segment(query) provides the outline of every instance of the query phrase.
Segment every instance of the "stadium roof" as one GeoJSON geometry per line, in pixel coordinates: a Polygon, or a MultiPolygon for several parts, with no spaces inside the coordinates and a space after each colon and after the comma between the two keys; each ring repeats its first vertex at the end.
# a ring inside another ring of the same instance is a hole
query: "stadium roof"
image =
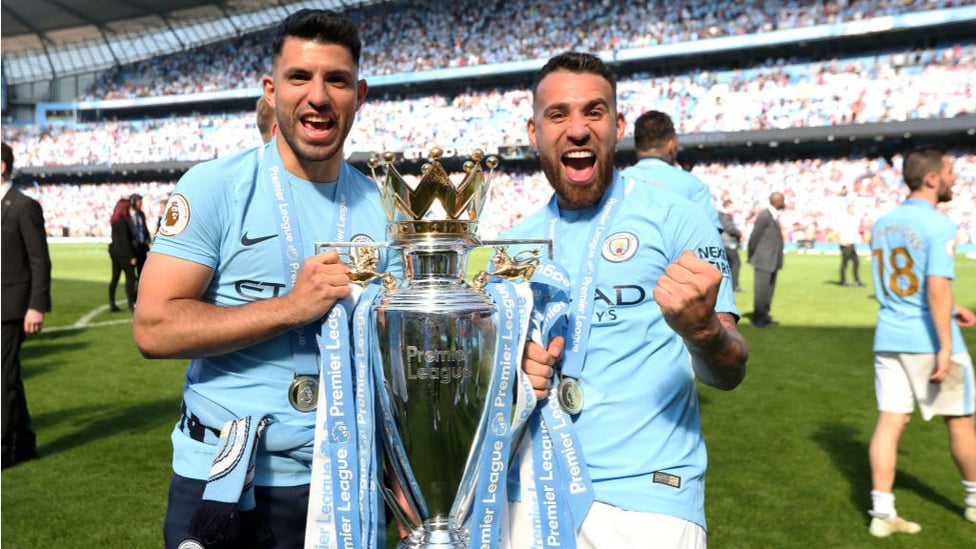
{"type": "Polygon", "coordinates": [[[2,17],[0,21],[4,50],[20,50],[38,48],[44,43],[66,43],[101,39],[106,34],[113,34],[120,31],[143,29],[152,26],[165,26],[167,19],[182,13],[189,15],[195,11],[199,17],[206,17],[207,13],[219,16],[223,7],[232,2],[208,0],[4,0],[2,4],[2,17]]]}

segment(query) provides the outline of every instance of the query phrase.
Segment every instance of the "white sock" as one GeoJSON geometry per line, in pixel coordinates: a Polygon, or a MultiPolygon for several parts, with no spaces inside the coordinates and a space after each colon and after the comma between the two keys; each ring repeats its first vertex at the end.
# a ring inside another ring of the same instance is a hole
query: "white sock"
{"type": "Polygon", "coordinates": [[[965,503],[967,507],[976,507],[976,481],[971,481],[961,480],[962,484],[966,494],[965,499],[965,503]]]}
{"type": "Polygon", "coordinates": [[[870,514],[874,517],[885,518],[890,520],[897,517],[897,513],[895,509],[895,497],[893,493],[887,493],[872,489],[871,493],[873,508],[870,514]]]}

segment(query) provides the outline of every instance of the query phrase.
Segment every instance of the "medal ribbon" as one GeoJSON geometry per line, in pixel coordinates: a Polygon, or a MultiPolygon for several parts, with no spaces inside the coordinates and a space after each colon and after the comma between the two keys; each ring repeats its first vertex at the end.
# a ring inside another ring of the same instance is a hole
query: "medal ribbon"
{"type": "Polygon", "coordinates": [[[359,500],[366,515],[361,522],[361,539],[366,547],[385,547],[385,514],[378,512],[381,500],[379,478],[379,459],[373,401],[377,384],[382,382],[382,378],[375,378],[373,366],[379,362],[378,342],[374,336],[375,316],[375,306],[381,295],[381,284],[379,279],[374,279],[364,290],[355,309],[353,329],[353,346],[355,350],[356,404],[356,420],[358,436],[359,478],[359,500]]]}
{"type": "MultiPolygon", "coordinates": [[[[294,203],[288,176],[277,151],[276,138],[263,148],[259,169],[260,185],[270,193],[278,221],[278,237],[285,276],[284,290],[290,291],[305,258],[300,225],[292,207],[294,203]]],[[[318,371],[317,351],[309,334],[315,334],[321,321],[316,321],[305,326],[301,326],[289,332],[297,375],[316,375],[318,371]]],[[[340,200],[335,222],[335,241],[344,240],[345,225],[346,197],[348,193],[346,172],[348,168],[344,162],[341,168],[335,196],[340,200]]]]}
{"type": "Polygon", "coordinates": [[[359,295],[336,303],[322,327],[318,340],[322,358],[322,372],[319,390],[312,473],[305,542],[305,548],[366,547],[380,547],[385,545],[385,519],[379,511],[380,492],[373,406],[375,381],[372,364],[378,353],[373,332],[374,321],[373,306],[380,293],[380,280],[374,280],[359,295]],[[351,331],[348,312],[353,309],[351,331]]]}
{"type": "Polygon", "coordinates": [[[362,547],[358,476],[359,462],[355,403],[356,399],[349,345],[350,340],[348,311],[344,302],[338,302],[331,309],[317,337],[321,352],[322,371],[318,390],[317,411],[305,544],[305,548],[362,547]]]}
{"type": "MultiPolygon", "coordinates": [[[[556,396],[549,394],[529,420],[533,478],[522,484],[523,501],[527,505],[534,530],[534,542],[537,547],[576,547],[576,535],[594,499],[592,485],[571,416],[558,404],[556,396]]],[[[551,337],[560,333],[564,321],[567,338],[559,378],[579,379],[583,371],[586,348],[589,336],[594,302],[592,298],[593,288],[598,276],[600,244],[624,195],[624,184],[615,171],[611,186],[600,202],[599,214],[590,234],[578,279],[572,281],[570,292],[575,298],[570,307],[548,306],[536,341],[546,347],[551,337]]],[[[555,248],[558,244],[556,236],[560,212],[554,195],[547,206],[550,217],[549,236],[555,248]]],[[[567,298],[550,289],[549,300],[559,303],[567,298]]]]}
{"type": "MultiPolygon", "coordinates": [[[[291,331],[290,337],[297,375],[318,375],[319,379],[305,544],[306,548],[360,547],[364,529],[376,530],[370,524],[376,514],[366,505],[360,504],[372,481],[370,473],[375,465],[368,454],[361,461],[358,417],[365,417],[357,408],[357,404],[365,404],[358,399],[353,381],[349,313],[352,303],[337,302],[330,310],[324,322],[317,321],[291,331]],[[310,333],[315,333],[315,344],[312,340],[310,333]]],[[[274,142],[265,147],[259,171],[263,186],[271,195],[278,219],[278,233],[287,291],[292,289],[305,257],[300,224],[293,208],[294,202],[287,174],[274,142]]],[[[342,163],[336,190],[338,209],[332,241],[344,240],[348,180],[347,165],[342,163]]]]}
{"type": "MultiPolygon", "coordinates": [[[[584,366],[585,352],[589,336],[594,303],[592,288],[598,277],[600,241],[605,235],[615,209],[622,201],[624,194],[624,183],[615,170],[614,180],[602,199],[597,223],[593,226],[581,267],[581,276],[572,282],[572,294],[575,298],[569,313],[568,335],[560,375],[576,379],[580,378],[584,366]]],[[[555,249],[559,247],[556,236],[560,213],[554,194],[546,207],[550,216],[549,235],[555,249]]]]}
{"type": "MultiPolygon", "coordinates": [[[[569,277],[559,264],[544,261],[534,272],[528,285],[520,284],[516,286],[520,296],[520,305],[524,301],[525,312],[523,320],[526,325],[523,330],[527,338],[542,344],[549,341],[553,335],[564,333],[567,320],[568,307],[569,277]]],[[[516,406],[512,424],[513,437],[517,449],[530,416],[533,412],[537,403],[531,383],[520,368],[518,372],[519,396],[516,400],[516,406]]],[[[518,486],[517,478],[511,478],[510,490],[518,486]]],[[[512,466],[517,469],[518,456],[516,455],[512,466]]]]}
{"type": "Polygon", "coordinates": [[[519,298],[514,283],[506,282],[490,283],[484,288],[497,306],[492,316],[498,332],[494,355],[494,363],[481,428],[484,433],[483,443],[477,465],[478,472],[474,506],[471,515],[469,548],[498,547],[501,539],[500,534],[503,513],[507,504],[506,480],[511,448],[511,419],[514,389],[513,377],[519,367],[527,324],[522,320],[525,315],[521,309],[527,304],[519,298]]]}

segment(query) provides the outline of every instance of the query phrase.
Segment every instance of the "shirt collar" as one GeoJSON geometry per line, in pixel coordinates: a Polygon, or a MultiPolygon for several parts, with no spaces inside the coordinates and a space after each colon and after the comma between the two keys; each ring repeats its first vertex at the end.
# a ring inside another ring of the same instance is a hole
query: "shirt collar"
{"type": "Polygon", "coordinates": [[[670,166],[672,165],[663,159],[664,158],[650,156],[648,157],[641,158],[638,160],[638,164],[645,164],[658,163],[670,166]]]}
{"type": "Polygon", "coordinates": [[[908,198],[905,200],[905,204],[915,205],[920,206],[927,207],[932,209],[936,209],[932,203],[927,200],[919,198],[908,198]]]}

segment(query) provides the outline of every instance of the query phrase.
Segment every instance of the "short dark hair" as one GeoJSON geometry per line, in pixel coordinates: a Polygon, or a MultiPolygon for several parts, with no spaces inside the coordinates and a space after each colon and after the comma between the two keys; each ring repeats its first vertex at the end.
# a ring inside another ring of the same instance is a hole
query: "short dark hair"
{"type": "Polygon", "coordinates": [[[931,145],[915,147],[907,152],[903,160],[903,167],[902,171],[904,180],[911,191],[920,189],[927,173],[941,172],[947,151],[942,147],[931,145]]]}
{"type": "Polygon", "coordinates": [[[348,48],[355,65],[359,66],[362,44],[355,23],[332,10],[310,9],[301,9],[288,16],[276,27],[272,42],[272,65],[280,56],[285,38],[293,37],[316,42],[337,44],[348,48]]]}
{"type": "Polygon", "coordinates": [[[550,73],[562,70],[577,73],[588,73],[600,76],[609,82],[614,94],[614,102],[616,102],[616,75],[599,57],[588,53],[569,51],[557,55],[549,59],[536,75],[532,84],[532,92],[534,96],[540,83],[550,73]]]}
{"type": "Polygon", "coordinates": [[[665,145],[667,141],[677,136],[673,122],[669,115],[659,111],[651,110],[644,113],[635,121],[634,130],[635,147],[638,151],[642,150],[655,149],[665,145]]]}
{"type": "Polygon", "coordinates": [[[4,179],[9,179],[13,169],[13,164],[14,160],[12,148],[5,142],[1,142],[0,145],[0,159],[3,162],[4,166],[2,175],[4,179]]]}

